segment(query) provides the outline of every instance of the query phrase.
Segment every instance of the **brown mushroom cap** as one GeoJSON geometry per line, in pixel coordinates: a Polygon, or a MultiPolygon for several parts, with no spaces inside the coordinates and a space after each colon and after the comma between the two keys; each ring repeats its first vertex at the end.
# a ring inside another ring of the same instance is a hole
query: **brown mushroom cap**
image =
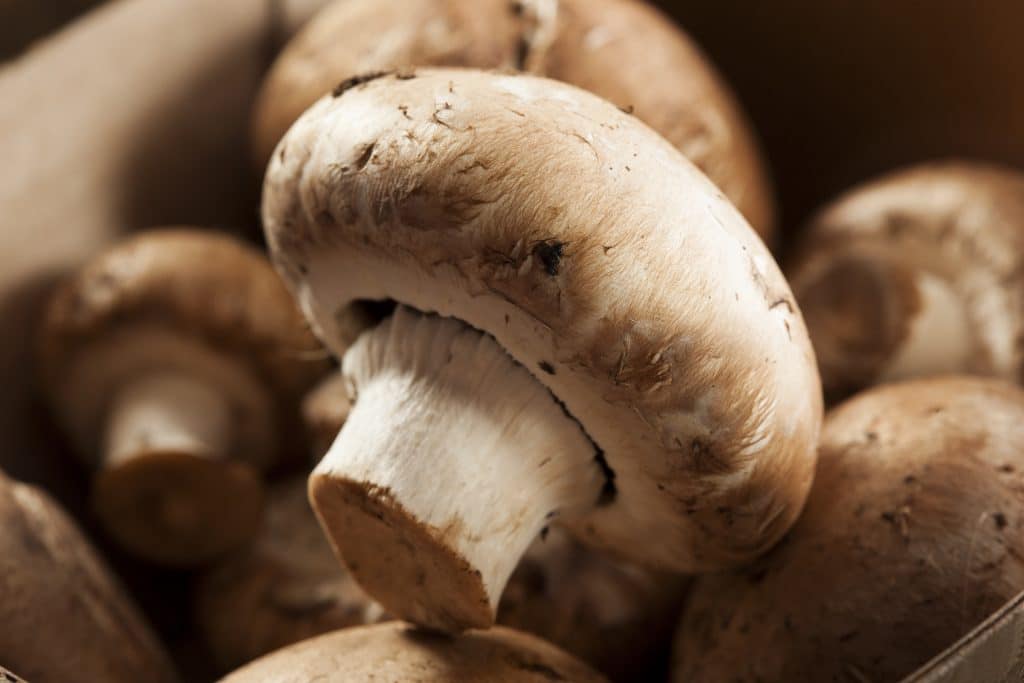
{"type": "Polygon", "coordinates": [[[101,463],[93,496],[99,516],[122,544],[147,557],[174,564],[196,563],[237,544],[256,530],[263,489],[257,474],[296,446],[288,436],[296,432],[298,398],[328,366],[291,297],[263,254],[233,238],[188,228],[153,230],[127,239],[98,256],[57,290],[47,309],[41,335],[40,367],[51,401],[82,457],[99,466],[106,446],[108,419],[119,390],[148,373],[163,373],[201,379],[224,399],[231,440],[219,458],[204,458],[186,450],[155,448],[143,458],[101,463]],[[205,511],[220,510],[216,524],[210,524],[205,511]]]}
{"type": "Polygon", "coordinates": [[[626,0],[340,0],[322,11],[290,42],[269,73],[256,106],[253,125],[255,154],[262,169],[276,144],[303,111],[345,79],[376,71],[411,66],[461,66],[485,69],[520,69],[577,85],[635,113],[665,137],[716,182],[765,239],[772,235],[775,205],[768,176],[748,124],[728,88],[694,43],[652,5],[626,0]]]}
{"type": "Polygon", "coordinates": [[[0,473],[0,625],[0,661],[31,681],[107,681],[111,683],[170,682],[176,679],[170,660],[123,589],[65,513],[45,494],[36,488],[8,480],[0,473]]]}
{"type": "Polygon", "coordinates": [[[903,169],[854,189],[824,209],[808,226],[789,275],[816,350],[826,392],[837,398],[882,380],[956,372],[995,376],[1018,382],[1024,377],[1024,348],[1018,342],[1024,328],[1024,174],[1003,168],[964,162],[948,162],[903,169]],[[921,332],[926,339],[910,349],[914,325],[937,307],[953,318],[945,326],[963,341],[948,333],[921,332]],[[929,301],[923,277],[937,284],[952,301],[929,301]]]}
{"type": "Polygon", "coordinates": [[[274,681],[278,683],[303,683],[313,680],[338,682],[423,683],[548,683],[555,680],[576,683],[598,683],[606,679],[565,653],[537,638],[501,627],[484,632],[468,633],[455,638],[418,631],[398,621],[384,624],[342,630],[298,643],[262,658],[224,678],[224,683],[242,683],[246,681],[274,681]]]}
{"type": "Polygon", "coordinates": [[[675,680],[679,682],[897,681],[949,646],[1024,587],[1024,392],[999,380],[953,377],[888,385],[867,391],[835,409],[825,422],[815,483],[803,515],[788,536],[764,558],[742,572],[700,578],[691,593],[677,637],[675,680]]]}
{"type": "Polygon", "coordinates": [[[388,300],[455,318],[487,333],[561,401],[602,451],[615,477],[615,502],[595,509],[572,528],[591,542],[661,568],[688,571],[735,565],[770,548],[796,518],[810,484],[821,413],[820,386],[809,342],[788,287],[763,244],[715,186],[667,142],[639,121],[590,93],[551,80],[452,69],[376,78],[321,100],[296,123],[274,154],[264,186],[263,220],[274,259],[321,338],[339,356],[345,350],[334,334],[335,320],[353,300],[388,300]]]}
{"type": "Polygon", "coordinates": [[[203,576],[197,588],[196,611],[198,624],[208,647],[221,667],[230,670],[286,645],[332,630],[373,623],[388,618],[383,609],[370,599],[338,563],[321,531],[307,500],[305,477],[274,486],[269,493],[264,526],[253,547],[215,567],[203,576]]]}

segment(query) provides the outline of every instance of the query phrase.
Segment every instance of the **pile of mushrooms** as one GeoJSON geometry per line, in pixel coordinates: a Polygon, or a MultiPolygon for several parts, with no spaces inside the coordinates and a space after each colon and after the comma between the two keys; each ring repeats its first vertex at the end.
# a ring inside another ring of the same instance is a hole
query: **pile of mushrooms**
{"type": "MultiPolygon", "coordinates": [[[[186,642],[171,636],[182,674],[191,680],[210,658],[226,681],[596,682],[668,677],[677,682],[899,681],[945,650],[1024,588],[1024,388],[1024,174],[970,160],[922,164],[857,186],[818,212],[791,246],[785,278],[765,243],[774,239],[775,201],[754,134],[726,84],[691,39],[649,4],[635,0],[334,0],[277,55],[254,103],[248,142],[262,178],[263,252],[240,238],[185,226],[148,230],[119,241],[67,276],[42,312],[37,355],[40,385],[53,417],[91,477],[91,514],[126,577],[138,559],[181,581],[193,597],[186,642]]],[[[144,617],[82,533],[45,493],[0,474],[0,681],[177,681],[179,673],[144,617]]]]}

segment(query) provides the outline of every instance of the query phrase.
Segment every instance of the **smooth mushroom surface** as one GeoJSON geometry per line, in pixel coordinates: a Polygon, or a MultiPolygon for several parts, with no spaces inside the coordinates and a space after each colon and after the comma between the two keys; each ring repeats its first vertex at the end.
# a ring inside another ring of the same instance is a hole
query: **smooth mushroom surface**
{"type": "MultiPolygon", "coordinates": [[[[306,479],[295,479],[270,488],[265,525],[254,546],[208,571],[197,587],[197,620],[206,644],[224,669],[233,669],[273,650],[318,634],[391,618],[357,586],[346,570],[339,566],[306,498],[306,479]]],[[[544,529],[528,549],[510,578],[498,609],[497,622],[538,636],[576,656],[614,680],[630,681],[641,671],[656,667],[667,650],[689,578],[655,571],[605,557],[557,527],[544,529]]],[[[317,459],[323,456],[346,419],[351,405],[341,372],[329,374],[303,401],[303,413],[317,459]]]]}
{"type": "Polygon", "coordinates": [[[788,273],[815,347],[827,396],[838,398],[879,382],[955,372],[996,376],[1019,383],[1024,372],[1024,348],[1018,342],[1024,327],[1024,174],[1009,169],[967,162],[946,162],[913,167],[890,174],[854,189],[824,209],[807,228],[788,273]]]}
{"type": "Polygon", "coordinates": [[[814,486],[802,517],[782,542],[750,567],[735,573],[699,578],[689,597],[676,642],[674,680],[680,683],[828,681],[899,681],[946,648],[1024,588],[1024,391],[1000,380],[966,377],[946,377],[885,385],[860,394],[832,411],[825,422],[814,486]]]}
{"type": "Polygon", "coordinates": [[[231,670],[279,648],[333,630],[378,622],[390,618],[379,605],[370,599],[338,563],[322,533],[307,499],[306,478],[288,480],[269,489],[264,526],[253,545],[209,570],[200,580],[196,592],[196,614],[199,631],[221,669],[231,670]]]}
{"type": "Polygon", "coordinates": [[[655,568],[684,572],[735,566],[767,550],[796,519],[810,485],[821,414],[820,384],[804,325],[786,283],[763,243],[717,188],[670,144],[629,114],[578,88],[541,78],[450,69],[381,76],[323,98],[300,119],[277,148],[264,185],[263,220],[272,256],[318,336],[340,358],[354,403],[344,428],[310,478],[313,506],[335,549],[362,586],[392,613],[422,625],[449,631],[491,625],[505,583],[527,547],[547,524],[563,522],[586,541],[655,568]],[[393,312],[348,346],[348,310],[364,301],[393,301],[393,312]]]}
{"type": "Polygon", "coordinates": [[[607,680],[576,659],[538,638],[502,627],[485,632],[468,633],[457,637],[419,631],[398,621],[383,624],[341,630],[304,641],[266,656],[223,678],[223,683],[237,683],[274,681],[278,683],[305,683],[312,680],[341,683],[360,683],[367,681],[387,683],[539,683],[562,681],[569,683],[597,683],[607,680]]]}
{"type": "Polygon", "coordinates": [[[653,6],[633,0],[339,0],[323,10],[293,38],[269,72],[256,105],[253,120],[254,150],[262,171],[277,143],[300,114],[327,92],[377,71],[422,66],[453,66],[524,71],[577,85],[631,111],[670,141],[714,181],[767,241],[774,229],[774,193],[753,134],[732,93],[693,41],[653,6]]]}
{"type": "Polygon", "coordinates": [[[179,566],[196,566],[246,542],[258,529],[263,497],[261,474],[293,448],[298,398],[329,366],[278,275],[260,253],[232,237],[182,228],[150,231],[125,240],[96,257],[59,288],[47,307],[40,340],[40,367],[51,404],[84,459],[96,469],[92,504],[104,527],[121,546],[152,561],[179,566]]]}
{"type": "Polygon", "coordinates": [[[40,489],[8,479],[0,472],[0,661],[20,674],[8,680],[28,680],[37,683],[77,681],[102,681],[112,683],[135,683],[139,681],[170,683],[177,679],[169,657],[117,580],[63,510],[40,489]]]}

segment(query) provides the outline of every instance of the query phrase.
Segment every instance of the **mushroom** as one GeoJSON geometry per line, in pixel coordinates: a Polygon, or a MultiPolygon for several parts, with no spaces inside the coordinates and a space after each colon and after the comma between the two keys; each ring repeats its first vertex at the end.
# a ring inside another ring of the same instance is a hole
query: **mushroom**
{"type": "Polygon", "coordinates": [[[297,422],[296,398],[326,369],[325,358],[315,359],[318,347],[283,284],[263,256],[233,238],[187,229],[166,229],[141,234],[116,245],[86,265],[56,292],[46,312],[42,333],[41,368],[53,407],[85,459],[97,468],[92,499],[101,522],[116,541],[130,551],[157,562],[181,566],[194,566],[237,546],[256,533],[264,490],[259,474],[281,457],[289,429],[297,422]]]}
{"type": "Polygon", "coordinates": [[[835,409],[825,422],[814,486],[803,515],[788,536],[765,557],[741,572],[699,578],[688,600],[676,643],[675,681],[690,683],[729,681],[899,681],[947,647],[1024,588],[1024,391],[1000,380],[966,377],[945,377],[887,385],[867,391],[835,409]]]}
{"type": "Polygon", "coordinates": [[[838,398],[878,382],[955,372],[988,375],[1017,381],[1024,371],[1024,348],[1016,342],[1024,331],[1024,277],[1024,175],[1009,169],[963,162],[922,165],[895,172],[849,192],[820,213],[807,228],[793,267],[788,269],[794,292],[805,315],[818,358],[827,395],[838,398]]]}
{"type": "Polygon", "coordinates": [[[619,0],[341,0],[326,7],[294,37],[272,67],[259,95],[253,118],[253,145],[260,168],[264,169],[277,142],[304,110],[342,81],[355,82],[374,71],[415,66],[455,66],[526,71],[574,84],[628,109],[670,141],[714,181],[767,241],[774,227],[774,194],[751,128],[727,86],[693,41],[649,3],[619,0]]]}
{"type": "Polygon", "coordinates": [[[717,188],[673,147],[636,119],[585,91],[547,79],[459,70],[423,70],[371,79],[322,99],[296,123],[274,154],[264,185],[263,220],[274,260],[322,341],[340,357],[354,404],[344,428],[310,478],[312,504],[334,547],[360,584],[389,611],[412,622],[447,631],[489,626],[508,576],[543,527],[560,520],[589,542],[655,568],[683,572],[734,566],[768,549],[793,522],[809,489],[821,416],[820,386],[807,334],[787,286],[764,245],[717,188]],[[346,349],[347,309],[363,300],[395,302],[393,313],[346,349]]]}
{"type": "Polygon", "coordinates": [[[177,680],[170,660],[131,600],[85,538],[55,502],[39,489],[9,479],[0,472],[0,644],[0,661],[31,681],[101,681],[113,683],[134,683],[141,680],[166,683],[177,680]]]}
{"type": "Polygon", "coordinates": [[[231,670],[279,648],[332,630],[373,623],[389,618],[381,607],[367,596],[338,564],[321,532],[306,497],[305,477],[290,480],[272,487],[269,492],[265,525],[252,547],[210,569],[199,581],[196,591],[196,620],[205,643],[222,670],[231,670]]]}
{"type": "Polygon", "coordinates": [[[221,683],[238,683],[272,681],[283,683],[301,683],[314,680],[355,683],[372,680],[386,682],[448,683],[455,681],[470,683],[549,683],[556,680],[577,683],[598,683],[606,680],[577,660],[538,638],[501,627],[485,632],[466,634],[456,638],[418,631],[397,621],[384,624],[341,630],[304,641],[266,656],[227,676],[221,683]]]}

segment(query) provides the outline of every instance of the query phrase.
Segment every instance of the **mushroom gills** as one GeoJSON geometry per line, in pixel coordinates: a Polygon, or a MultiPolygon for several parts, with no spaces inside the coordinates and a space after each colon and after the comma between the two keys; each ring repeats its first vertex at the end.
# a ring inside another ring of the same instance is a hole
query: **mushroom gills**
{"type": "Polygon", "coordinates": [[[344,356],[343,366],[354,405],[347,421],[309,481],[314,509],[334,548],[360,584],[389,611],[422,626],[448,631],[491,626],[505,583],[529,544],[556,517],[572,517],[598,504],[606,478],[595,456],[595,445],[550,392],[492,338],[455,319],[423,314],[401,305],[381,325],[364,333],[344,356]]]}

